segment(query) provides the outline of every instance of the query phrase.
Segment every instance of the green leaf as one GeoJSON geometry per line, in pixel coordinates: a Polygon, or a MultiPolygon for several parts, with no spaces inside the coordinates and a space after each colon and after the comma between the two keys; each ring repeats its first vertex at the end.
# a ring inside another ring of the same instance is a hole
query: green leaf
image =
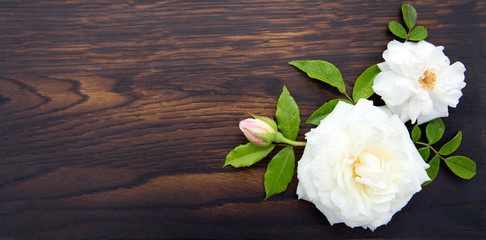
{"type": "Polygon", "coordinates": [[[411,135],[411,139],[412,137],[413,142],[418,142],[420,140],[421,136],[421,131],[419,126],[417,125],[415,125],[412,130],[411,135]]]}
{"type": "Polygon", "coordinates": [[[226,161],[223,167],[228,166],[226,165],[231,165],[236,168],[242,167],[246,167],[250,166],[259,161],[265,157],[273,150],[274,146],[273,144],[264,147],[260,147],[255,145],[251,143],[246,143],[248,144],[238,146],[229,153],[226,158],[226,161]]]}
{"type": "Polygon", "coordinates": [[[416,26],[418,27],[413,28],[409,36],[409,40],[416,41],[420,41],[426,39],[428,36],[428,32],[425,27],[421,26],[416,26]]]}
{"type": "Polygon", "coordinates": [[[278,128],[281,133],[287,138],[291,140],[296,140],[299,131],[300,119],[299,110],[297,105],[294,99],[290,94],[285,85],[281,94],[278,100],[276,113],[276,117],[278,124],[278,128]]]}
{"type": "Polygon", "coordinates": [[[421,147],[423,148],[419,148],[418,151],[420,155],[421,155],[425,162],[427,162],[429,158],[430,154],[430,148],[426,147],[421,147]]]}
{"type": "Polygon", "coordinates": [[[343,78],[340,72],[337,67],[330,63],[326,61],[318,60],[301,60],[299,61],[293,61],[289,62],[289,64],[296,67],[307,74],[310,77],[322,81],[331,85],[337,88],[341,93],[345,93],[345,87],[343,78]]]}
{"type": "Polygon", "coordinates": [[[319,125],[321,120],[328,116],[333,110],[339,101],[341,101],[346,102],[351,104],[351,102],[347,100],[343,99],[334,99],[322,105],[319,109],[318,109],[307,119],[306,123],[317,125],[319,125]]]}
{"type": "Polygon", "coordinates": [[[460,145],[462,141],[462,133],[460,130],[453,139],[452,139],[441,147],[439,151],[439,154],[444,155],[442,156],[453,154],[451,153],[455,152],[460,145]]]}
{"type": "Polygon", "coordinates": [[[433,144],[440,140],[443,135],[445,130],[445,126],[443,122],[440,118],[438,118],[429,122],[426,127],[426,136],[429,144],[433,144]]]}
{"type": "Polygon", "coordinates": [[[265,200],[271,196],[285,191],[288,185],[291,181],[294,173],[295,165],[295,158],[294,151],[292,146],[287,146],[280,151],[275,155],[267,166],[267,170],[264,177],[264,183],[266,195],[265,200]]]}
{"type": "Polygon", "coordinates": [[[415,25],[417,18],[417,13],[415,9],[412,5],[408,4],[403,4],[401,8],[404,21],[408,28],[408,29],[412,29],[415,25]]]}
{"type": "Polygon", "coordinates": [[[354,101],[356,102],[360,99],[362,98],[366,99],[370,97],[374,92],[373,87],[372,89],[373,83],[373,81],[376,75],[381,72],[381,71],[377,65],[373,65],[366,70],[359,76],[354,85],[353,90],[352,96],[354,101]]]}
{"type": "Polygon", "coordinates": [[[435,155],[429,163],[429,167],[430,166],[426,171],[428,175],[431,180],[423,183],[422,186],[426,186],[432,182],[436,177],[438,173],[440,164],[440,159],[439,155],[435,155]]]}
{"type": "Polygon", "coordinates": [[[451,171],[461,178],[466,179],[470,179],[476,175],[476,163],[472,160],[464,156],[453,156],[445,159],[445,162],[451,171]]]}
{"type": "Polygon", "coordinates": [[[403,39],[407,39],[407,32],[403,26],[403,25],[395,21],[390,21],[388,26],[390,31],[396,36],[401,38],[403,39]]]}

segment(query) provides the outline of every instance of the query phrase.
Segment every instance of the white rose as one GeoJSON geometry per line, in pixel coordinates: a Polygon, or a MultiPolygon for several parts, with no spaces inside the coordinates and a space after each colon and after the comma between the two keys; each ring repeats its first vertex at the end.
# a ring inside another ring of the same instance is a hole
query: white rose
{"type": "Polygon", "coordinates": [[[437,47],[425,41],[415,42],[407,42],[403,43],[393,40],[388,45],[383,54],[385,62],[378,65],[382,72],[379,73],[374,80],[373,90],[382,97],[386,104],[392,112],[398,115],[403,122],[410,120],[413,124],[417,120],[419,124],[429,121],[436,118],[448,116],[448,106],[456,107],[462,94],[461,89],[465,87],[464,78],[465,67],[461,62],[457,62],[451,65],[448,57],[444,55],[442,46],[437,47]]]}
{"type": "Polygon", "coordinates": [[[307,143],[302,158],[298,163],[297,171],[299,180],[297,191],[299,199],[303,199],[314,203],[319,210],[326,216],[331,225],[343,222],[350,227],[361,227],[373,230],[379,226],[388,223],[393,215],[404,207],[414,194],[421,190],[421,184],[429,179],[425,169],[429,167],[423,160],[414,145],[405,126],[397,116],[392,114],[385,108],[374,107],[371,101],[362,99],[355,105],[339,102],[331,114],[321,121],[320,125],[306,134],[307,143]]]}

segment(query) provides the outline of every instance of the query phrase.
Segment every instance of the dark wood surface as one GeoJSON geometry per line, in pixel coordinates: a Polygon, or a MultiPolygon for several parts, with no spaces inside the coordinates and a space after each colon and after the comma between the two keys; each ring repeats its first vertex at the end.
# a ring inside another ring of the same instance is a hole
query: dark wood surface
{"type": "MultiPolygon", "coordinates": [[[[182,0],[162,1],[2,1],[0,7],[0,239],[85,239],[230,238],[272,239],[345,238],[455,238],[474,239],[486,237],[485,111],[486,73],[485,69],[486,5],[484,1],[409,1],[419,12],[419,24],[429,28],[429,41],[437,45],[443,45],[452,62],[461,60],[466,66],[466,87],[457,109],[450,109],[450,117],[444,119],[447,129],[445,137],[450,139],[459,130],[463,130],[463,144],[457,152],[476,160],[478,175],[469,181],[458,179],[443,165],[436,181],[417,194],[403,210],[395,215],[390,223],[374,231],[349,228],[341,224],[331,227],[323,215],[308,202],[297,200],[295,192],[297,181],[295,176],[286,193],[264,200],[263,176],[268,159],[249,169],[222,168],[227,152],[246,141],[236,125],[250,112],[273,117],[277,98],[285,84],[298,103],[304,120],[324,102],[338,96],[337,91],[309,78],[286,63],[292,60],[320,59],[332,62],[341,70],[349,91],[355,78],[369,66],[382,61],[381,54],[392,37],[387,30],[388,20],[399,20],[402,1],[311,1],[253,0],[231,1],[182,0]]],[[[302,123],[300,139],[312,126],[302,123]]],[[[298,158],[303,149],[297,149],[298,158]]]]}

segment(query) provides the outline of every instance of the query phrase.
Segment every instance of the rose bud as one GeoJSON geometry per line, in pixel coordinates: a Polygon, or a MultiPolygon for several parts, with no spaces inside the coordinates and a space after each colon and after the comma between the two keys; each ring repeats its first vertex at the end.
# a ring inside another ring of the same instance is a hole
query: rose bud
{"type": "Polygon", "coordinates": [[[250,118],[240,121],[239,126],[240,129],[244,134],[249,141],[254,144],[258,146],[266,146],[272,143],[277,133],[277,124],[271,118],[265,117],[253,116],[256,118],[250,118]]]}

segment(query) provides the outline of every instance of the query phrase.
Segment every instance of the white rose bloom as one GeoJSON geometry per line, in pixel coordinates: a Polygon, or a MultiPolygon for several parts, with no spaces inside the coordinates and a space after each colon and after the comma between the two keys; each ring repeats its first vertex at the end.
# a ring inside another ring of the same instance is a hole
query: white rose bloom
{"type": "Polygon", "coordinates": [[[388,223],[394,214],[403,208],[415,193],[421,190],[421,184],[429,179],[425,169],[429,167],[423,160],[414,145],[405,126],[397,115],[393,115],[385,108],[374,107],[371,101],[362,99],[355,105],[339,102],[331,114],[321,121],[320,125],[306,134],[307,143],[302,158],[298,163],[297,171],[299,182],[297,188],[298,198],[312,202],[326,216],[331,225],[342,222],[351,227],[361,227],[373,230],[379,226],[388,223]]]}
{"type": "Polygon", "coordinates": [[[437,47],[425,41],[415,42],[407,42],[403,43],[393,40],[388,45],[383,54],[385,62],[377,65],[382,71],[375,77],[373,88],[376,93],[381,96],[390,110],[394,113],[398,115],[403,122],[410,120],[413,124],[417,120],[419,124],[441,117],[448,117],[448,106],[456,107],[462,94],[461,89],[465,87],[464,78],[465,66],[460,62],[456,62],[451,65],[448,57],[444,55],[442,46],[437,47]]]}

